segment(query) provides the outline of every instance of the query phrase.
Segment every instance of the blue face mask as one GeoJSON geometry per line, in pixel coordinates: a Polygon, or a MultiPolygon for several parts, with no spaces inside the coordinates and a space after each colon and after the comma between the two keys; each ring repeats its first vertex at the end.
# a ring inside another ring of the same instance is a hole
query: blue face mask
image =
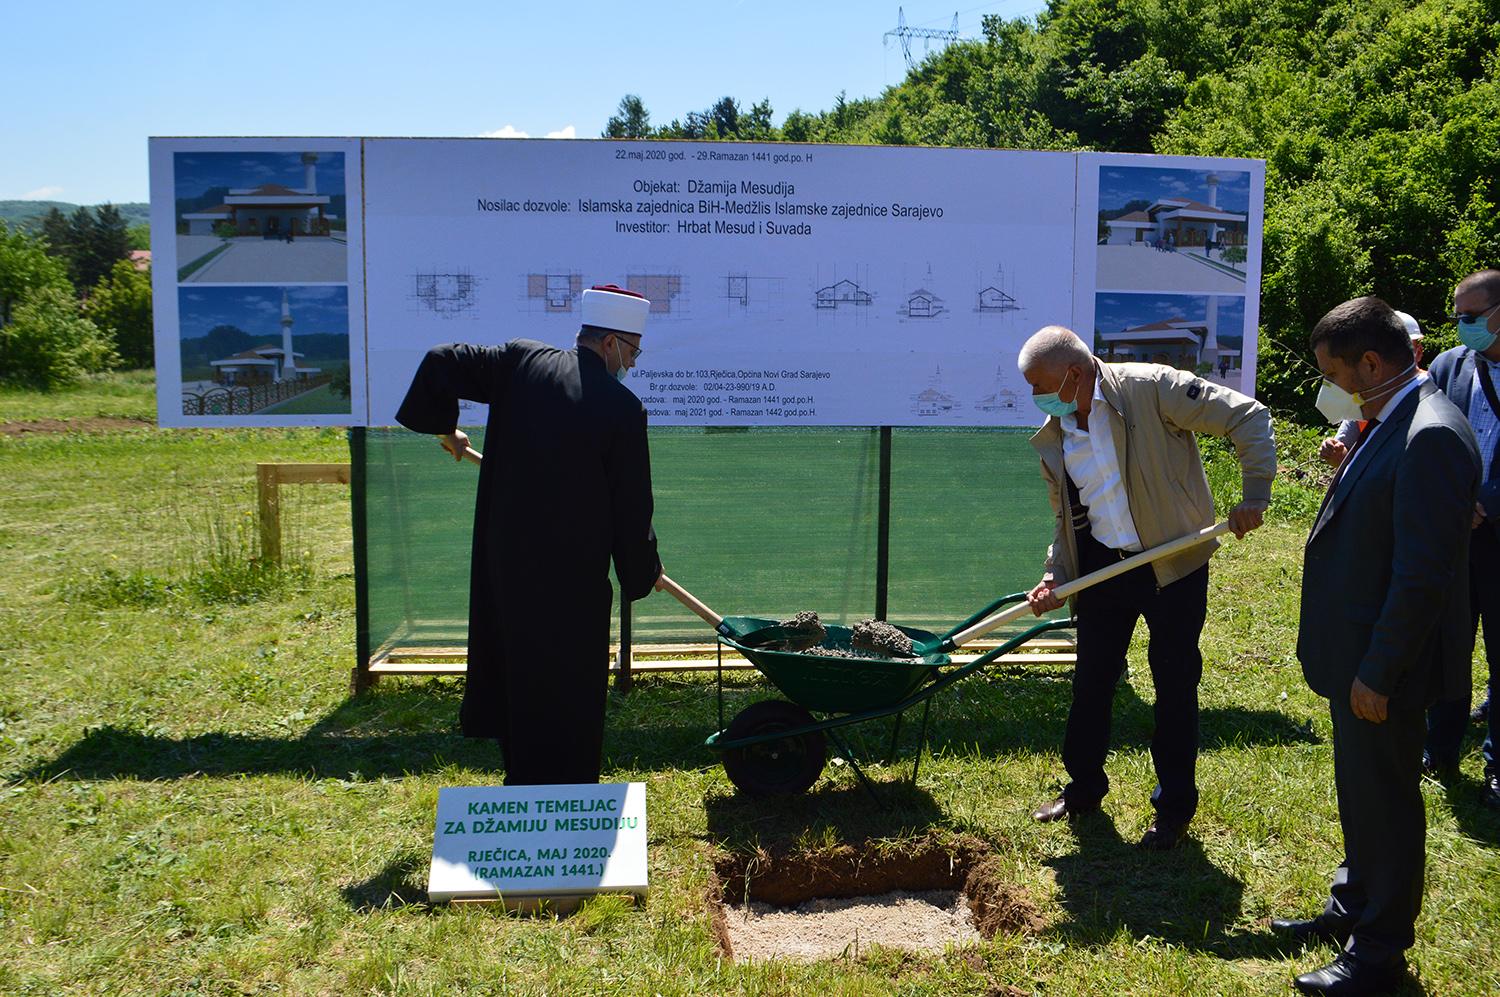
{"type": "Polygon", "coordinates": [[[1065,376],[1063,384],[1059,386],[1059,391],[1032,395],[1033,401],[1041,411],[1050,416],[1061,418],[1075,413],[1077,409],[1076,390],[1074,400],[1065,402],[1060,399],[1061,388],[1066,385],[1067,377],[1065,376]]]}
{"type": "Polygon", "coordinates": [[[1482,316],[1471,320],[1460,320],[1457,324],[1457,332],[1460,342],[1465,346],[1477,352],[1485,352],[1494,344],[1497,338],[1497,334],[1489,331],[1487,317],[1482,316]]]}

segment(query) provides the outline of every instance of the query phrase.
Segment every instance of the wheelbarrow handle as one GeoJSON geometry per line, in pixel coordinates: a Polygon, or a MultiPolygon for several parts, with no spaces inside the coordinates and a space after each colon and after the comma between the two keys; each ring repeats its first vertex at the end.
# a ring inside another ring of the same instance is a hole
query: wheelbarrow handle
{"type": "Polygon", "coordinates": [[[668,593],[706,622],[717,629],[723,622],[723,617],[717,613],[677,583],[663,573],[658,582],[660,589],[668,593]]]}
{"type": "MultiPolygon", "coordinates": [[[[1226,521],[1136,554],[1054,588],[1052,594],[1061,600],[1116,576],[1211,540],[1230,531],[1230,524],[1226,521]]],[[[1004,611],[989,617],[953,635],[950,639],[953,646],[959,646],[1005,624],[1032,613],[1029,603],[1023,602],[1004,611]]]]}

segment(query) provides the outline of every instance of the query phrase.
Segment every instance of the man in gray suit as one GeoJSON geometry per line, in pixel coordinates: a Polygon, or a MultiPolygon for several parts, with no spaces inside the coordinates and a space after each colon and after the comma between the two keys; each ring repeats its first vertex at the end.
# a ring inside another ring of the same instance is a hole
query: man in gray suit
{"type": "Polygon", "coordinates": [[[1481,469],[1475,437],[1463,414],[1432,384],[1417,379],[1410,339],[1393,309],[1376,297],[1348,300],[1322,317],[1310,338],[1323,380],[1318,407],[1328,419],[1363,418],[1370,422],[1340,466],[1306,544],[1297,652],[1310,688],[1329,700],[1333,727],[1334,770],[1345,851],[1324,911],[1310,920],[1274,920],[1273,927],[1299,941],[1332,941],[1343,949],[1332,964],[1298,977],[1295,986],[1304,993],[1349,995],[1383,992],[1401,979],[1421,903],[1425,856],[1425,812],[1419,786],[1427,704],[1469,686],[1472,645],[1468,600],[1468,543],[1481,469]]]}

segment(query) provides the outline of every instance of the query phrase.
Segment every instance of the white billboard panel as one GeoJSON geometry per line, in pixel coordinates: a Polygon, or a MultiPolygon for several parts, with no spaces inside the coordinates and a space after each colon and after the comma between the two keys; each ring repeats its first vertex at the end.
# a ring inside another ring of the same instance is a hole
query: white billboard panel
{"type": "MultiPolygon", "coordinates": [[[[417,363],[430,346],[444,342],[502,343],[518,336],[571,347],[583,288],[609,282],[640,291],[653,301],[642,356],[628,381],[658,425],[1034,425],[1038,420],[1014,363],[1020,344],[1041,325],[1068,322],[1108,358],[1167,362],[1252,392],[1264,165],[1258,161],[1013,151],[769,144],[453,139],[153,140],[153,231],[177,235],[156,240],[162,423],[390,424],[417,363]],[[332,384],[313,392],[305,368],[324,369],[332,338],[299,340],[299,312],[330,328],[339,287],[346,291],[349,343],[348,409],[313,411],[339,394],[332,384]],[[278,385],[251,414],[194,414],[191,391],[233,393],[255,377],[278,385]],[[337,150],[343,153],[343,174],[324,183],[293,176],[294,167],[337,150]],[[337,281],[338,226],[318,213],[344,215],[346,275],[337,281]],[[288,348],[283,314],[270,314],[280,291],[294,320],[288,348]],[[218,327],[238,308],[247,316],[239,337],[218,327]],[[267,157],[204,163],[204,151],[231,157],[246,150],[267,157]],[[334,179],[346,194],[342,211],[332,211],[334,179]],[[318,233],[283,238],[288,224],[318,233]]],[[[464,412],[465,425],[484,421],[477,405],[464,412]]]]}

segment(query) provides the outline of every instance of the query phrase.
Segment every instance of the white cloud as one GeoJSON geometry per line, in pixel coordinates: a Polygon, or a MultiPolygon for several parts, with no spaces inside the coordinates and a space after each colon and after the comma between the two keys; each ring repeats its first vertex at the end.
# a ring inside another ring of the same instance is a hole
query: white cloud
{"type": "Polygon", "coordinates": [[[22,195],[20,200],[50,200],[55,198],[64,192],[64,188],[60,186],[49,185],[38,188],[22,195]]]}
{"type": "Polygon", "coordinates": [[[545,138],[554,139],[573,139],[577,137],[575,126],[569,125],[561,129],[546,133],[545,138]]]}
{"type": "Polygon", "coordinates": [[[485,138],[528,138],[528,133],[516,129],[513,125],[508,124],[497,130],[480,133],[478,137],[485,138]]]}

